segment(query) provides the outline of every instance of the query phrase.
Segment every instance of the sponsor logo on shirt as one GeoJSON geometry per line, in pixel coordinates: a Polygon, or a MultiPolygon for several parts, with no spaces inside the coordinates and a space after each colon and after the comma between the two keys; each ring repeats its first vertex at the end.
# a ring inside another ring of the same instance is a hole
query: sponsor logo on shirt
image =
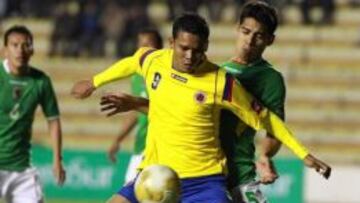
{"type": "Polygon", "coordinates": [[[181,82],[185,83],[189,80],[186,78],[173,73],[171,73],[171,77],[181,82]]]}
{"type": "Polygon", "coordinates": [[[200,104],[201,104],[205,103],[206,99],[206,94],[204,92],[200,91],[198,92],[196,92],[194,96],[195,101],[200,104]]]}

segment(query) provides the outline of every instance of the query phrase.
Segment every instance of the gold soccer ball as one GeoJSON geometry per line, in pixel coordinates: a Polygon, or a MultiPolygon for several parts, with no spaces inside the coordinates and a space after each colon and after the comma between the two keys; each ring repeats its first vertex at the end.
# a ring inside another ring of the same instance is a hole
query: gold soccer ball
{"type": "Polygon", "coordinates": [[[169,167],[162,165],[151,165],[142,170],[139,175],[135,183],[135,193],[136,197],[140,203],[176,203],[180,202],[180,180],[176,172],[169,167]]]}

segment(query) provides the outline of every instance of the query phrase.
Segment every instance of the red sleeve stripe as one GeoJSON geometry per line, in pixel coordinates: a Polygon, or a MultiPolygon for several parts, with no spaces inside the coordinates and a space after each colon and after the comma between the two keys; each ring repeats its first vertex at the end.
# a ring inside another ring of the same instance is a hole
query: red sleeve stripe
{"type": "Polygon", "coordinates": [[[156,50],[157,49],[153,49],[146,51],[140,58],[140,66],[141,68],[147,56],[156,50]]]}
{"type": "Polygon", "coordinates": [[[226,73],[226,81],[224,90],[223,95],[223,100],[226,100],[230,102],[232,101],[232,91],[233,87],[234,79],[231,75],[232,74],[226,73]]]}

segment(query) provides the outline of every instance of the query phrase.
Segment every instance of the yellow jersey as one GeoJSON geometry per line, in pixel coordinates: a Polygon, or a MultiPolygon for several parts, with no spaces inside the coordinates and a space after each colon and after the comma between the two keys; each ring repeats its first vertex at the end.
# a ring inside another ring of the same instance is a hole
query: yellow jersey
{"type": "Polygon", "coordinates": [[[152,164],[162,164],[173,168],[181,178],[197,177],[224,173],[224,157],[220,146],[218,132],[220,109],[226,108],[232,111],[247,124],[255,129],[264,129],[275,136],[292,150],[298,156],[302,159],[308,154],[308,150],[296,140],[281,119],[260,104],[238,83],[228,74],[216,65],[205,59],[193,74],[183,73],[172,68],[173,50],[169,49],[155,50],[147,48],[140,48],[134,55],[121,60],[93,78],[94,87],[98,87],[112,81],[128,76],[136,71],[144,77],[149,97],[149,111],[148,116],[149,122],[143,161],[142,161],[140,169],[152,164]]]}

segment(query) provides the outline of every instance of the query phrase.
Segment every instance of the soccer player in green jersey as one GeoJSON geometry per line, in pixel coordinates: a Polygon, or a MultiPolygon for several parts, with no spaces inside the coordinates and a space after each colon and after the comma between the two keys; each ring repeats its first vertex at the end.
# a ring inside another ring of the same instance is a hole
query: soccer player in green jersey
{"type": "MultiPolygon", "coordinates": [[[[123,123],[121,131],[112,144],[109,149],[108,154],[109,157],[112,162],[116,162],[116,154],[119,150],[120,144],[130,133],[132,129],[136,126],[136,130],[134,148],[134,154],[131,158],[128,167],[125,178],[125,182],[128,182],[135,178],[137,172],[136,168],[137,168],[142,158],[141,154],[145,147],[145,141],[147,130],[148,121],[147,119],[147,115],[143,113],[129,112],[129,113],[123,123]]],[[[162,39],[160,33],[155,29],[150,28],[146,28],[139,31],[137,37],[137,47],[151,47],[157,49],[161,49],[163,45],[162,39]]],[[[140,96],[138,97],[148,98],[143,78],[138,74],[133,74],[131,78],[131,91],[134,96],[140,96]]]]}
{"type": "MultiPolygon", "coordinates": [[[[280,118],[284,119],[285,86],[283,77],[279,72],[274,69],[270,63],[263,59],[262,55],[265,49],[273,43],[275,36],[274,34],[277,27],[278,21],[275,9],[263,1],[251,1],[244,5],[240,14],[237,28],[236,51],[235,56],[221,66],[228,72],[232,74],[257,100],[279,116],[280,118]]],[[[253,202],[266,202],[266,199],[259,189],[260,182],[267,184],[272,183],[278,177],[276,172],[272,165],[271,157],[275,155],[281,145],[279,141],[268,134],[263,141],[262,147],[257,165],[260,177],[260,181],[256,181],[255,152],[254,138],[256,131],[245,124],[229,111],[223,110],[221,116],[221,120],[220,135],[223,148],[227,158],[227,164],[229,172],[228,177],[228,186],[235,202],[244,202],[248,203],[253,202]]]]}
{"type": "Polygon", "coordinates": [[[42,202],[43,199],[37,171],[30,163],[31,133],[36,107],[40,105],[48,121],[49,130],[54,142],[53,147],[53,170],[57,183],[61,185],[65,179],[65,171],[62,164],[61,150],[62,146],[62,138],[59,112],[56,98],[51,83],[50,78],[41,71],[33,67],[28,64],[33,54],[33,38],[31,33],[25,26],[13,26],[6,31],[4,37],[5,60],[0,65],[0,189],[1,187],[0,197],[5,198],[6,202],[19,203],[35,203],[42,202]]]}

